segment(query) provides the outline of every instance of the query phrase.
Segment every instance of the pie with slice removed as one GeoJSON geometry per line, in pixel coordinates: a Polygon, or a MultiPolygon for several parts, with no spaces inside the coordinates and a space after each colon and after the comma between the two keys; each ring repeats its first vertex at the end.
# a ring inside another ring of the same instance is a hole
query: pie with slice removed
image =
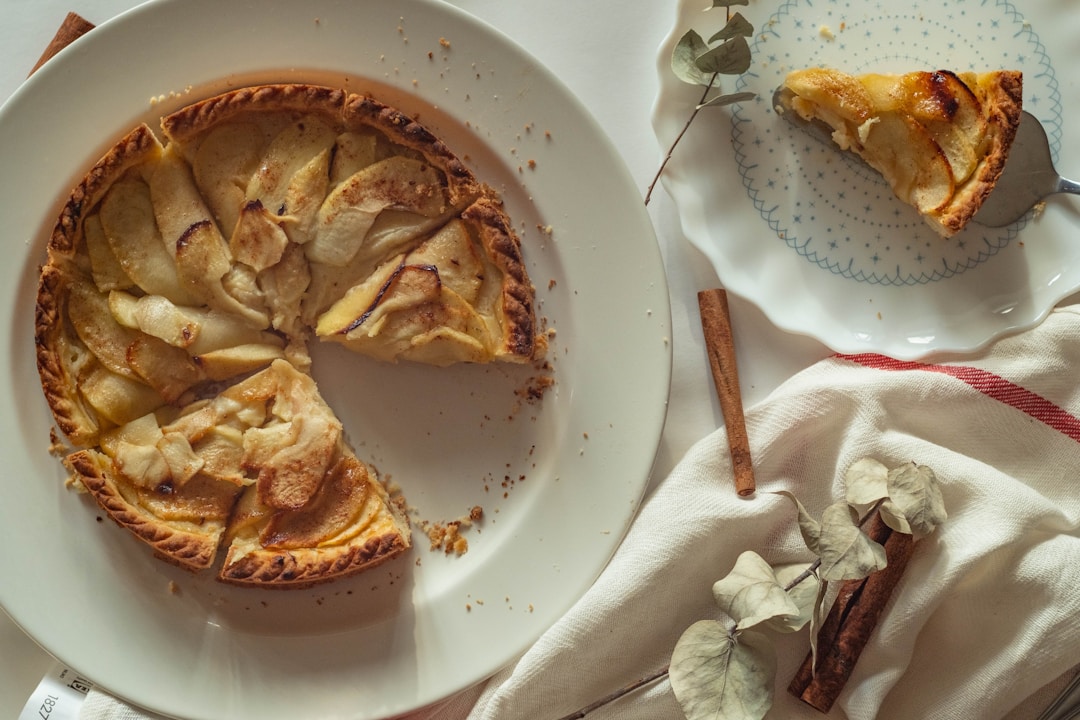
{"type": "Polygon", "coordinates": [[[787,76],[777,97],[782,111],[791,111],[804,120],[825,123],[838,147],[856,153],[883,176],[898,197],[913,206],[941,236],[950,237],[964,228],[992,191],[1002,171],[1019,124],[1022,106],[1022,77],[1020,72],[954,73],[946,70],[907,73],[900,75],[870,74],[855,76],[831,69],[816,68],[794,71],[787,76]]]}
{"type": "Polygon", "coordinates": [[[410,528],[399,501],[392,500],[372,469],[349,448],[342,427],[309,374],[311,342],[334,342],[384,362],[411,361],[439,367],[457,363],[530,362],[546,350],[536,325],[534,297],[518,239],[496,193],[481,182],[443,142],[413,119],[371,97],[311,85],[266,85],[237,90],[190,105],[162,119],[158,131],[141,124],[115,144],[71,193],[55,226],[40,277],[35,322],[37,361],[44,393],[58,427],[72,447],[63,462],[107,514],[169,561],[192,570],[214,569],[221,581],[256,587],[304,587],[357,572],[403,553],[410,545],[410,528]]]}

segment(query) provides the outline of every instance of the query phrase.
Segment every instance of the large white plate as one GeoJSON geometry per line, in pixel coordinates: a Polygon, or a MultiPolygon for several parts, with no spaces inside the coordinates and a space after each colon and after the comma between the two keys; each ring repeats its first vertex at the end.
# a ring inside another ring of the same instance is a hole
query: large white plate
{"type": "MultiPolygon", "coordinates": [[[[1075,198],[1053,198],[1042,217],[995,230],[973,225],[951,241],[941,241],[874,173],[830,147],[792,128],[771,110],[771,94],[791,69],[824,65],[855,72],[902,72],[919,69],[1020,69],[1025,73],[1024,105],[1046,125],[1059,170],[1080,175],[1080,132],[1066,120],[1080,111],[1080,97],[1067,82],[1080,60],[1080,12],[1071,0],[1040,0],[1016,6],[1005,0],[911,0],[907,2],[771,0],[740,8],[758,31],[751,40],[753,63],[746,75],[721,80],[725,91],[750,90],[759,98],[730,109],[704,109],[676,150],[663,180],[676,203],[686,236],[711,259],[725,287],[757,304],[778,327],[814,337],[838,352],[877,351],[908,360],[937,351],[973,351],[998,335],[1036,324],[1061,299],[1080,287],[1080,238],[1075,228],[1080,208],[1075,198]]],[[[669,148],[701,96],[701,89],[681,83],[670,71],[671,49],[686,30],[693,28],[706,39],[726,22],[723,8],[704,13],[705,0],[681,0],[674,27],[659,53],[660,90],[653,123],[661,147],[669,148]]]]}
{"type": "Polygon", "coordinates": [[[110,691],[158,713],[194,718],[383,717],[426,705],[482,679],[514,659],[565,612],[595,579],[624,535],[646,485],[663,422],[670,375],[670,310],[660,254],[639,194],[613,148],[583,108],[543,67],[499,33],[448,5],[420,0],[393,2],[172,0],[148,4],[99,27],[48,64],[0,110],[0,149],[6,255],[0,274],[4,302],[0,444],[4,465],[0,509],[0,603],[48,651],[110,691]],[[533,368],[381,366],[327,347],[316,352],[316,376],[359,450],[404,489],[408,501],[425,520],[452,520],[481,504],[486,520],[466,533],[471,549],[462,558],[429,551],[421,533],[411,554],[368,574],[308,591],[270,593],[232,588],[170,568],[101,515],[87,498],[63,488],[63,470],[48,453],[50,421],[37,381],[32,336],[36,274],[51,226],[65,193],[114,138],[134,124],[230,87],[258,81],[302,81],[342,84],[374,93],[426,122],[474,167],[479,176],[501,190],[519,229],[544,320],[556,331],[549,354],[557,383],[537,405],[514,394],[528,385],[533,368]]]}

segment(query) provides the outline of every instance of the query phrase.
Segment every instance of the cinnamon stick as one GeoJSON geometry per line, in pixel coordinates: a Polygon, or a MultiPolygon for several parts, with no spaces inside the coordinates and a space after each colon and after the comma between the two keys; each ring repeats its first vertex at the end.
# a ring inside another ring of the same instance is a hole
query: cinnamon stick
{"type": "Polygon", "coordinates": [[[812,655],[808,654],[789,686],[789,692],[821,712],[828,712],[845,686],[880,617],[904,571],[915,547],[912,535],[893,531],[882,520],[876,512],[865,528],[867,536],[884,546],[888,563],[887,567],[862,579],[843,582],[833,605],[818,634],[817,657],[816,668],[812,655]]]}
{"type": "Polygon", "coordinates": [[[95,26],[74,12],[69,12],[54,36],[28,75],[32,75],[47,61],[69,44],[93,28],[95,26]]]}
{"type": "Polygon", "coordinates": [[[737,494],[748,497],[755,492],[756,486],[737,369],[735,348],[726,293],[722,288],[698,292],[699,310],[710,367],[725,423],[737,494]]]}

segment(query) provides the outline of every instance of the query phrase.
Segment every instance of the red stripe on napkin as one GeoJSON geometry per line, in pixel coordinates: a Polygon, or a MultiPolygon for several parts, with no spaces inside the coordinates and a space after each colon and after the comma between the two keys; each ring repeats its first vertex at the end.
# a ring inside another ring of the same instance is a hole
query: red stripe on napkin
{"type": "Polygon", "coordinates": [[[858,354],[838,354],[836,357],[854,362],[869,368],[896,371],[918,370],[941,373],[956,378],[989,397],[1019,410],[1075,440],[1080,442],[1080,419],[1043,397],[998,375],[975,367],[929,364],[911,361],[903,361],[872,353],[858,354]]]}

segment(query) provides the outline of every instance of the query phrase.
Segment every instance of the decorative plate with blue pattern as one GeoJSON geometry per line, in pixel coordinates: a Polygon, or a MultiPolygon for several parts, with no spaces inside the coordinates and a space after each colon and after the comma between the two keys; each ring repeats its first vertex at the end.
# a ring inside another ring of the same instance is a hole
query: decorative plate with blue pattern
{"type": "MultiPolygon", "coordinates": [[[[874,351],[902,358],[921,357],[936,351],[970,351],[999,335],[1036,324],[1058,301],[1080,288],[1080,205],[1070,198],[1054,198],[1037,218],[1031,215],[1003,229],[972,225],[950,240],[941,239],[912,208],[895,197],[886,181],[851,155],[787,123],[772,110],[771,96],[790,70],[820,65],[855,74],[943,69],[982,72],[997,69],[1020,69],[1024,75],[1024,107],[1044,124],[1058,169],[1080,175],[1080,141],[1064,121],[1077,102],[1061,91],[1061,72],[1078,66],[1080,6],[1048,0],[1018,6],[1004,0],[910,0],[904,3],[858,0],[772,0],[738,8],[756,28],[751,40],[752,66],[742,77],[721,79],[724,92],[751,91],[758,98],[729,108],[705,108],[677,147],[663,179],[677,206],[686,236],[712,260],[726,289],[756,302],[778,327],[817,338],[837,352],[874,351]]],[[[727,21],[722,7],[706,12],[702,0],[682,0],[676,25],[659,54],[660,91],[654,124],[662,148],[668,148],[701,97],[701,88],[680,83],[670,71],[670,50],[688,28],[707,38],[727,21]]]]}

